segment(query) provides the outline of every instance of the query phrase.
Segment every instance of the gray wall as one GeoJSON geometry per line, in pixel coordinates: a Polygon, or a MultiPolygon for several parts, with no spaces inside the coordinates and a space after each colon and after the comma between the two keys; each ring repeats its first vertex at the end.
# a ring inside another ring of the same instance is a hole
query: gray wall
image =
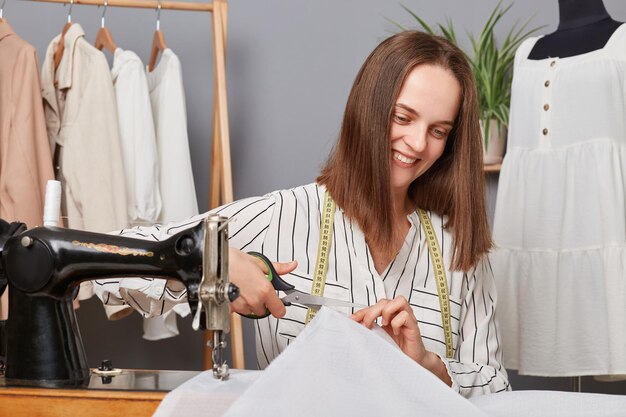
{"type": "MultiPolygon", "coordinates": [[[[236,199],[313,181],[336,137],[348,92],[358,68],[375,45],[393,31],[394,27],[386,18],[410,25],[412,21],[396,0],[230,0],[229,8],[227,74],[234,187],[236,199]]],[[[160,24],[168,44],[179,56],[183,66],[193,167],[201,210],[207,209],[208,194],[212,99],[212,51],[210,47],[210,14],[163,10],[160,24]]],[[[190,319],[180,320],[181,336],[166,341],[150,342],[141,340],[141,318],[135,315],[119,322],[107,322],[98,300],[85,302],[78,313],[90,362],[96,366],[103,357],[112,358],[117,367],[165,369],[201,369],[201,336],[190,331],[190,319]]],[[[19,34],[37,48],[42,61],[47,43],[62,29],[68,8],[55,4],[8,0],[5,9],[5,16],[19,34]]],[[[447,15],[455,22],[459,36],[463,37],[465,29],[477,33],[497,0],[470,1],[460,0],[406,0],[402,2],[430,22],[443,22],[447,15]]],[[[147,63],[156,16],[155,11],[111,8],[107,11],[107,24],[119,46],[136,52],[147,63]]],[[[533,26],[547,25],[540,33],[548,33],[556,28],[558,15],[557,0],[523,0],[516,3],[499,27],[499,34],[505,33],[513,21],[534,15],[533,26]]],[[[100,24],[101,9],[91,6],[73,6],[73,21],[81,24],[92,41],[100,24]]],[[[569,389],[568,379],[523,378],[512,375],[513,387],[529,389],[569,389]]],[[[626,4],[618,0],[605,0],[607,7],[615,19],[626,21],[626,4]]],[[[584,380],[584,390],[626,392],[623,384],[600,385],[584,380]]],[[[488,178],[490,207],[493,211],[498,175],[488,178]]],[[[250,349],[247,353],[247,367],[255,367],[250,328],[247,322],[246,327],[250,349]]]]}

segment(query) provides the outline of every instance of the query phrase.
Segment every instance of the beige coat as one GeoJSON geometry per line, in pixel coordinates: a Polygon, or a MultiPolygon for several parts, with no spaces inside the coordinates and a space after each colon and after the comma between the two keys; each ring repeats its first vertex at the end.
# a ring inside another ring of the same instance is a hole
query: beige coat
{"type": "Polygon", "coordinates": [[[102,232],[107,232],[127,226],[127,215],[126,194],[115,98],[110,71],[104,54],[84,40],[84,32],[79,24],[73,23],[65,35],[63,57],[55,73],[53,63],[53,54],[61,36],[57,36],[48,47],[42,71],[42,89],[47,130],[53,154],[56,146],[61,146],[60,161],[65,211],[68,217],[68,228],[102,232]]]}
{"type": "Polygon", "coordinates": [[[29,228],[42,225],[46,181],[53,178],[52,161],[47,136],[42,101],[36,49],[16,35],[6,21],[0,24],[0,217],[8,221],[20,221],[26,223],[29,228]]]}
{"type": "MultiPolygon", "coordinates": [[[[8,23],[4,20],[0,25],[0,217],[8,221],[20,221],[26,223],[29,228],[42,225],[46,181],[54,178],[51,157],[46,132],[36,51],[32,46],[16,35],[8,23]]],[[[8,316],[8,291],[5,291],[0,300],[0,320],[5,320],[8,316]]]]}

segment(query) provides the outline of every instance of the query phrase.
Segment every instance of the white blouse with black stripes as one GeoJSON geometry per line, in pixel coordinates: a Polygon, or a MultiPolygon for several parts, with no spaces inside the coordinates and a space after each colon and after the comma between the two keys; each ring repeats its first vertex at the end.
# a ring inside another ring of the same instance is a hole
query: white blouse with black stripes
{"type": "MultiPolygon", "coordinates": [[[[445,358],[445,340],[436,285],[426,240],[416,212],[408,216],[411,226],[403,246],[395,258],[382,274],[377,273],[362,231],[337,207],[334,220],[332,244],[324,296],[370,305],[383,298],[405,297],[413,308],[426,348],[440,356],[446,365],[456,390],[466,397],[510,389],[506,372],[502,365],[502,355],[495,316],[496,295],[492,271],[487,258],[468,273],[447,270],[454,352],[453,358],[445,358]]],[[[298,260],[298,269],[282,277],[301,291],[310,292],[316,259],[321,219],[321,210],[325,189],[316,183],[287,190],[277,191],[261,197],[244,199],[212,211],[233,219],[229,226],[229,244],[244,251],[259,251],[272,260],[283,262],[298,260]]],[[[164,280],[146,280],[123,279],[114,281],[100,280],[95,283],[96,292],[106,304],[127,303],[146,315],[160,314],[185,299],[179,291],[168,292],[164,280]]],[[[293,303],[282,320],[271,317],[255,321],[258,365],[264,369],[303,330],[307,308],[293,303]]],[[[179,223],[161,227],[127,229],[122,234],[161,240],[185,227],[195,225],[201,216],[179,223]]],[[[443,227],[444,219],[434,213],[430,213],[446,266],[450,264],[452,236],[443,227]]],[[[353,311],[348,308],[334,308],[347,314],[353,311]]]]}

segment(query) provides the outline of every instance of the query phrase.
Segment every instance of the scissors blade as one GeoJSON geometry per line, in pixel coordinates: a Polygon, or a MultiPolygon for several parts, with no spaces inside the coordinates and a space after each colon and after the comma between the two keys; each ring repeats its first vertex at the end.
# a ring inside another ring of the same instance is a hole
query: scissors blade
{"type": "Polygon", "coordinates": [[[312,295],[295,290],[291,291],[288,291],[286,296],[282,298],[283,302],[301,304],[310,307],[318,309],[322,306],[337,307],[347,307],[360,309],[369,307],[368,306],[351,302],[324,297],[312,295]]]}

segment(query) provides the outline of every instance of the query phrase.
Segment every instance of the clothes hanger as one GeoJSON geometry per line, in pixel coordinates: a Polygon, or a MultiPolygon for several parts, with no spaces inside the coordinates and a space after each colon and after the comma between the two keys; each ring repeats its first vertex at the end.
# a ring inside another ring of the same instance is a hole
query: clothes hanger
{"type": "Polygon", "coordinates": [[[3,18],[3,10],[6,3],[6,0],[3,0],[1,5],[0,6],[0,23],[6,22],[6,19],[3,18]]]}
{"type": "Polygon", "coordinates": [[[112,54],[114,54],[117,47],[113,39],[109,30],[105,25],[105,16],[108,5],[108,0],[104,0],[104,6],[103,13],[101,19],[101,27],[98,32],[96,38],[94,46],[101,51],[104,47],[112,54]]]}
{"type": "Polygon", "coordinates": [[[148,71],[152,71],[154,70],[159,53],[164,51],[167,47],[163,33],[160,30],[160,20],[161,4],[160,0],[156,0],[158,1],[157,8],[157,15],[156,30],[154,34],[152,45],[150,58],[148,66],[148,71]]]}
{"type": "Polygon", "coordinates": [[[53,58],[54,68],[55,72],[58,67],[61,61],[64,51],[64,37],[67,32],[72,24],[71,17],[71,13],[74,1],[75,0],[70,0],[70,7],[68,13],[67,22],[62,29],[61,36],[54,52],[53,58]]]}

